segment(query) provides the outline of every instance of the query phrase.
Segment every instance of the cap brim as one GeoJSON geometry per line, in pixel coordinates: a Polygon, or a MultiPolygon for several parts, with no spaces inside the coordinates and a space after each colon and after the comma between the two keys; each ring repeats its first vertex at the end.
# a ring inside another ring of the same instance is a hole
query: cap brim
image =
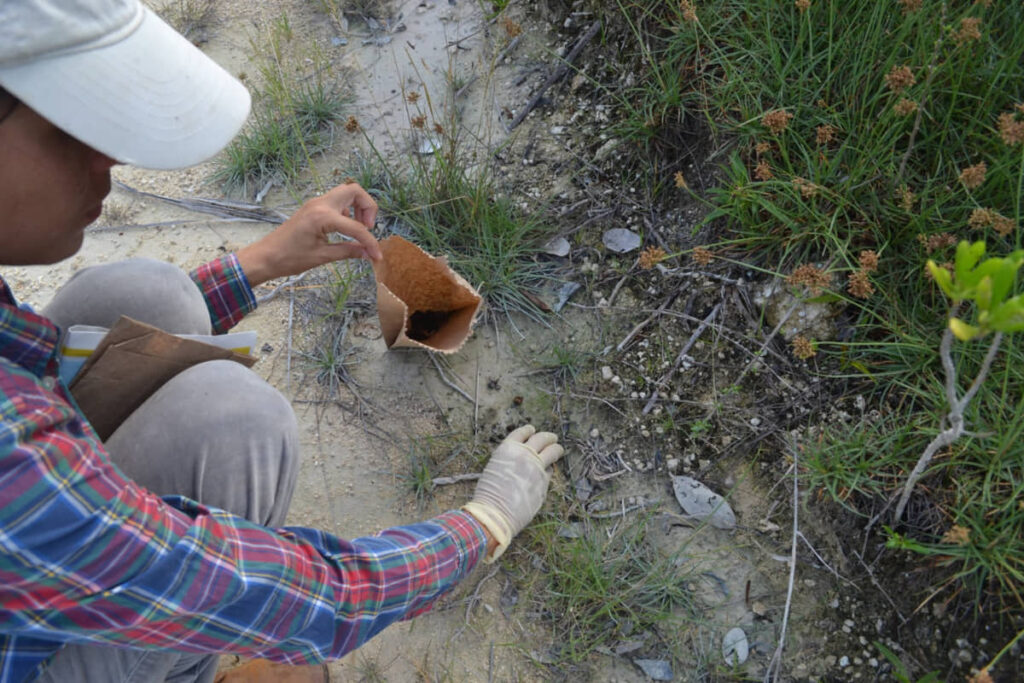
{"type": "Polygon", "coordinates": [[[155,169],[185,168],[210,158],[227,145],[247,120],[251,101],[246,87],[146,8],[138,28],[118,43],[43,59],[19,66],[0,68],[0,82],[12,94],[67,133],[120,162],[155,169]]]}

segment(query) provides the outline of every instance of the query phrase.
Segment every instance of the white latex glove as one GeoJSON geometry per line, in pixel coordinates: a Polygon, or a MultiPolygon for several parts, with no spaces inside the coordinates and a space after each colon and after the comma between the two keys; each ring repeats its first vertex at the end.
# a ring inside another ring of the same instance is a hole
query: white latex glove
{"type": "Polygon", "coordinates": [[[540,509],[546,495],[552,471],[551,465],[562,456],[564,449],[557,442],[557,436],[549,432],[539,432],[530,424],[512,431],[495,450],[480,478],[473,499],[462,508],[482,523],[499,544],[490,557],[485,557],[485,562],[493,562],[506,550],[513,537],[529,523],[540,509]]]}

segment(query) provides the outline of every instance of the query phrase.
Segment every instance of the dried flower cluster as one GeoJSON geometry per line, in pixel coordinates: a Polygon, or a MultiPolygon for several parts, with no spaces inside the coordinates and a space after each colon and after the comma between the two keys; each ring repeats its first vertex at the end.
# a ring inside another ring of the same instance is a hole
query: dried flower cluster
{"type": "Polygon", "coordinates": [[[973,210],[968,220],[969,227],[976,229],[982,229],[990,226],[1000,235],[1005,237],[1011,233],[1016,227],[1015,222],[1011,219],[1003,216],[996,211],[991,209],[978,208],[973,210]]]}
{"type": "Polygon", "coordinates": [[[790,121],[793,117],[793,114],[784,110],[773,110],[765,114],[762,118],[762,124],[774,135],[779,135],[787,129],[790,121]]]}
{"type": "Polygon", "coordinates": [[[345,124],[345,130],[350,133],[356,132],[360,129],[360,125],[355,117],[350,115],[347,120],[345,124]]]}
{"type": "Polygon", "coordinates": [[[885,77],[886,84],[892,91],[898,94],[915,84],[916,80],[910,67],[906,65],[901,66],[894,66],[885,77]]]}
{"type": "Polygon", "coordinates": [[[811,4],[810,0],[795,0],[794,4],[797,9],[802,13],[810,8],[811,4]]]}
{"type": "Polygon", "coordinates": [[[816,140],[817,144],[822,145],[831,142],[834,138],[836,130],[833,126],[827,124],[816,127],[816,140]]]}
{"type": "Polygon", "coordinates": [[[675,187],[679,189],[688,189],[688,185],[685,179],[685,177],[681,171],[677,171],[673,176],[675,187]]]}
{"type": "Polygon", "coordinates": [[[855,271],[851,272],[848,278],[847,291],[852,295],[862,299],[867,299],[876,291],[870,281],[868,271],[862,268],[855,271]]]}
{"type": "Polygon", "coordinates": [[[418,129],[423,129],[426,123],[426,118],[423,114],[410,118],[410,123],[413,128],[418,129]]]}
{"type": "Polygon", "coordinates": [[[968,683],[994,683],[993,679],[990,674],[987,667],[979,669],[978,673],[968,678],[968,683]]]}
{"type": "Polygon", "coordinates": [[[908,116],[916,112],[918,108],[917,102],[904,97],[901,97],[893,107],[893,112],[900,116],[908,116]]]}
{"type": "Polygon", "coordinates": [[[680,4],[680,8],[684,21],[691,22],[697,22],[697,17],[695,8],[693,2],[690,0],[681,0],[680,4]]]}
{"type": "Polygon", "coordinates": [[[773,145],[769,142],[760,142],[755,145],[755,153],[758,155],[762,155],[766,154],[771,151],[773,145]]]}
{"type": "Polygon", "coordinates": [[[960,28],[954,34],[954,39],[958,46],[978,40],[982,37],[979,27],[982,19],[974,17],[966,17],[961,19],[960,28]]]}
{"type": "Polygon", "coordinates": [[[901,207],[904,211],[909,212],[913,209],[914,204],[916,201],[916,196],[906,185],[902,185],[897,192],[901,207]]]}
{"type": "Polygon", "coordinates": [[[805,360],[815,356],[816,352],[813,342],[802,335],[796,335],[791,342],[791,349],[794,356],[802,360],[805,360]]]}
{"type": "Polygon", "coordinates": [[[438,123],[434,123],[433,128],[434,132],[439,136],[444,135],[444,128],[438,123]]]}
{"type": "Polygon", "coordinates": [[[805,264],[797,267],[793,271],[787,278],[787,283],[794,286],[804,285],[812,295],[817,295],[823,290],[828,288],[830,281],[829,275],[821,269],[811,264],[805,264]]]}
{"type": "Polygon", "coordinates": [[[942,542],[961,546],[966,545],[970,542],[970,530],[967,528],[960,525],[954,525],[945,532],[942,538],[942,542]]]}
{"type": "Polygon", "coordinates": [[[411,91],[406,94],[406,98],[407,102],[411,104],[415,104],[419,99],[420,95],[418,91],[411,91]]]}
{"type": "Polygon", "coordinates": [[[755,168],[754,175],[757,180],[764,181],[772,179],[774,175],[767,161],[761,159],[755,168]]]}
{"type": "Polygon", "coordinates": [[[518,36],[522,33],[522,26],[518,23],[507,17],[504,17],[501,22],[502,27],[509,38],[514,38],[518,36]]]}
{"type": "Polygon", "coordinates": [[[877,271],[879,262],[878,254],[873,250],[862,250],[859,254],[859,267],[869,273],[877,271]]]}
{"type": "Polygon", "coordinates": [[[813,197],[818,193],[819,186],[801,177],[794,177],[792,180],[792,184],[799,190],[801,195],[805,200],[813,197]]]}
{"type": "Polygon", "coordinates": [[[919,10],[922,6],[923,0],[898,0],[904,14],[908,14],[915,11],[919,10]]]}
{"type": "Polygon", "coordinates": [[[1024,114],[1024,103],[1015,105],[1016,112],[1003,112],[998,118],[998,125],[1000,137],[1005,144],[1009,146],[1014,146],[1024,142],[1024,120],[1018,120],[1017,114],[1024,114]]]}
{"type": "Polygon", "coordinates": [[[967,167],[961,170],[959,177],[960,182],[968,189],[975,189],[981,185],[985,179],[987,171],[987,164],[983,161],[975,165],[967,167]]]}
{"type": "Polygon", "coordinates": [[[664,260],[667,256],[666,252],[661,248],[652,246],[642,251],[639,256],[638,263],[641,269],[648,270],[652,268],[658,263],[664,260]]]}
{"type": "Polygon", "coordinates": [[[919,242],[925,249],[927,254],[930,254],[937,250],[952,246],[957,243],[957,238],[953,235],[947,232],[930,235],[919,234],[917,238],[919,242]]]}
{"type": "Polygon", "coordinates": [[[694,262],[701,266],[707,266],[713,259],[713,252],[703,247],[695,247],[692,252],[691,256],[694,262]]]}

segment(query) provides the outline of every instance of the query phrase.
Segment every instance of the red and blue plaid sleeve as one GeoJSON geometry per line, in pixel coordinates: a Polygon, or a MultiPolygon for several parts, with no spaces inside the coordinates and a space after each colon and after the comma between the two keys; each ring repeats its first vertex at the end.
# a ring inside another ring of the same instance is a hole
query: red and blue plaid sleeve
{"type": "Polygon", "coordinates": [[[249,283],[234,253],[230,253],[197,268],[189,274],[203,294],[209,311],[214,334],[227,333],[234,326],[248,313],[256,308],[257,303],[249,283]]]}
{"type": "Polygon", "coordinates": [[[389,529],[376,536],[347,541],[313,529],[289,527],[274,531],[182,497],[157,497],[127,479],[110,461],[91,428],[70,405],[42,386],[37,376],[0,356],[0,673],[3,680],[20,680],[33,671],[64,642],[81,641],[197,652],[228,652],[294,663],[311,663],[343,655],[395,621],[423,612],[476,565],[487,543],[480,525],[465,513],[451,512],[422,523],[389,529]]]}

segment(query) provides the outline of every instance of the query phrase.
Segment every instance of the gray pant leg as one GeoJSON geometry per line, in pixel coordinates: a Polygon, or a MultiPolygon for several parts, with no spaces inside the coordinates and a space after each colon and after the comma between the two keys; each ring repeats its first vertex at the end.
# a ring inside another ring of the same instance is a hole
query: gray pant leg
{"type": "Polygon", "coordinates": [[[92,325],[110,328],[122,314],[175,334],[211,334],[211,323],[205,301],[197,286],[186,273],[174,265],[150,259],[136,258],[119,262],[84,268],[73,275],[43,310],[43,314],[65,329],[74,324],[92,325]]]}
{"type": "MultiPolygon", "coordinates": [[[[243,366],[229,361],[214,361],[197,365],[172,379],[134,412],[106,442],[113,461],[132,479],[159,495],[180,494],[272,527],[283,523],[295,485],[298,468],[297,427],[290,404],[279,392],[243,366]]],[[[137,259],[83,270],[57,293],[45,314],[63,327],[73,324],[113,325],[121,304],[126,315],[176,333],[210,333],[210,323],[205,303],[191,279],[178,268],[154,261],[137,259]]],[[[62,648],[48,664],[40,679],[45,681],[150,683],[154,681],[210,683],[216,671],[217,656],[185,654],[167,651],[125,649],[99,645],[70,644],[62,648]]]]}

